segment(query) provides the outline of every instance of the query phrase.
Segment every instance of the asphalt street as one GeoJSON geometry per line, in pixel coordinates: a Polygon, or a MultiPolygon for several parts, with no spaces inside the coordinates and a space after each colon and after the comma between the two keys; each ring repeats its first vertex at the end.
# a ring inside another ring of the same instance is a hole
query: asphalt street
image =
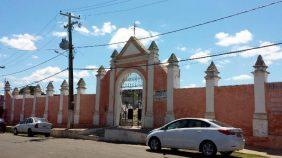
{"type": "Polygon", "coordinates": [[[145,146],[139,145],[118,144],[112,143],[100,142],[88,140],[71,139],[61,138],[51,138],[53,137],[46,138],[42,136],[30,137],[25,136],[27,135],[21,135],[15,136],[9,132],[4,134],[0,134],[0,158],[79,158],[143,158],[174,158],[189,157],[200,158],[201,154],[197,152],[179,151],[172,151],[169,149],[164,150],[160,153],[156,153],[150,152],[149,148],[145,146]]]}

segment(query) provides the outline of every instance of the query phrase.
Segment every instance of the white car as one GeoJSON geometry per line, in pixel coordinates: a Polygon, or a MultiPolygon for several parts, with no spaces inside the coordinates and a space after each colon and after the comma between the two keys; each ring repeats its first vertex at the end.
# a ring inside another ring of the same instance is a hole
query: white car
{"type": "Polygon", "coordinates": [[[149,146],[152,151],[159,151],[163,147],[175,149],[186,149],[197,150],[201,152],[205,156],[211,157],[215,155],[218,151],[223,155],[228,156],[234,151],[244,149],[245,141],[243,137],[242,130],[239,128],[235,128],[215,120],[198,118],[183,118],[171,122],[167,124],[160,128],[154,130],[149,133],[146,139],[146,145],[149,146]]]}
{"type": "Polygon", "coordinates": [[[52,127],[52,124],[48,122],[47,121],[45,118],[29,117],[22,121],[18,124],[15,127],[14,125],[13,131],[14,135],[17,135],[19,133],[27,133],[30,137],[34,135],[35,134],[43,134],[47,137],[50,136],[51,131],[52,127]]]}

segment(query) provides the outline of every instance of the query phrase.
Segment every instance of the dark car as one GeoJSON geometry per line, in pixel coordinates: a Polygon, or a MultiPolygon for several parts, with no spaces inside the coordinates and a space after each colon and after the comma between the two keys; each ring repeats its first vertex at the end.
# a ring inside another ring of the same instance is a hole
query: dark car
{"type": "Polygon", "coordinates": [[[0,134],[1,132],[5,133],[6,129],[6,124],[4,120],[5,119],[0,118],[0,134]]]}

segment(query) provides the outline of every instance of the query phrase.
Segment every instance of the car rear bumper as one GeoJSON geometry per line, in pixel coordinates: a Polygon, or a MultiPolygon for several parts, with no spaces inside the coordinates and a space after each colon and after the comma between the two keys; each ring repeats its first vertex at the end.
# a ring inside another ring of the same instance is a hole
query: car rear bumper
{"type": "Polygon", "coordinates": [[[235,140],[231,140],[226,143],[222,144],[219,146],[218,147],[218,151],[231,151],[240,150],[244,149],[245,145],[245,139],[239,139],[235,140]]]}

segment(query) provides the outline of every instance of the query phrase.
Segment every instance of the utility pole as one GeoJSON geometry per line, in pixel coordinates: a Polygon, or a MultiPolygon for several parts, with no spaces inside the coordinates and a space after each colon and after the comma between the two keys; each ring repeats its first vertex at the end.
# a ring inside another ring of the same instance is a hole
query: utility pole
{"type": "MultiPolygon", "coordinates": [[[[62,11],[60,11],[60,15],[67,16],[68,18],[68,24],[65,26],[63,27],[67,28],[68,32],[68,47],[67,47],[69,50],[69,66],[68,70],[69,74],[69,89],[68,106],[68,117],[67,128],[69,129],[73,127],[74,111],[74,98],[73,81],[73,52],[72,37],[72,33],[73,25],[78,24],[78,21],[72,22],[72,18],[76,19],[80,19],[80,16],[75,16],[70,13],[62,13],[62,11]]],[[[63,50],[64,48],[61,47],[63,50]]],[[[63,43],[63,40],[62,41],[63,43]]],[[[66,46],[65,48],[66,49],[66,46]]]]}

